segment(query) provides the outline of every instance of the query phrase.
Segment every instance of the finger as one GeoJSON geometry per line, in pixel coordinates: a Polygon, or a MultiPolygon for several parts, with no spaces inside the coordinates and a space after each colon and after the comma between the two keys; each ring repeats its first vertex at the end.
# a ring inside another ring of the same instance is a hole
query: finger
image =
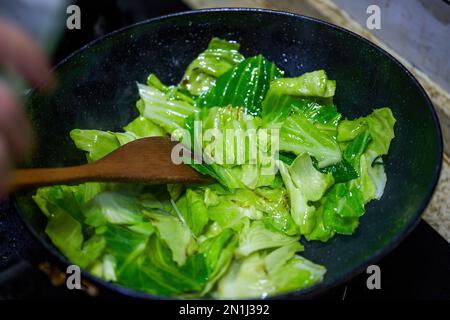
{"type": "Polygon", "coordinates": [[[0,21],[0,64],[5,65],[12,68],[21,75],[34,86],[40,86],[53,81],[52,78],[50,64],[46,57],[35,41],[19,29],[19,28],[5,22],[0,21]]]}
{"type": "Polygon", "coordinates": [[[0,85],[0,134],[5,141],[4,142],[7,146],[7,151],[11,153],[10,157],[15,161],[22,161],[28,156],[31,148],[32,140],[32,132],[28,121],[23,111],[18,104],[16,99],[10,90],[5,86],[0,85]]]}

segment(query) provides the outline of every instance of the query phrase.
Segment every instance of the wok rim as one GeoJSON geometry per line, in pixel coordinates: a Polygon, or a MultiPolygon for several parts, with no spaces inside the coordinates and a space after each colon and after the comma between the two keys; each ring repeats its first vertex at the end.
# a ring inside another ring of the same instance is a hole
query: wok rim
{"type": "MultiPolygon", "coordinates": [[[[311,21],[354,37],[356,41],[361,41],[370,47],[381,53],[388,59],[395,63],[412,81],[424,99],[432,117],[435,128],[435,141],[437,148],[436,156],[438,160],[434,167],[433,179],[419,207],[415,210],[415,214],[394,236],[389,238],[386,244],[362,263],[341,273],[336,280],[329,283],[321,282],[310,287],[264,298],[259,300],[276,299],[311,299],[348,281],[363,272],[366,266],[376,262],[396,248],[414,229],[418,224],[433,195],[439,181],[443,159],[443,138],[440,123],[434,106],[425,90],[412,73],[400,62],[388,52],[367,39],[351,31],[323,20],[295,13],[278,10],[255,8],[242,8],[225,7],[221,8],[211,8],[186,11],[165,15],[141,21],[108,33],[84,45],[63,59],[52,68],[52,73],[68,62],[75,56],[105,40],[130,29],[168,19],[187,17],[193,15],[201,15],[207,13],[220,13],[235,12],[260,13],[311,21]]],[[[93,275],[81,269],[82,277],[93,283],[119,294],[132,298],[151,300],[185,300],[182,298],[150,294],[107,281],[93,275]]],[[[23,214],[13,194],[10,199],[21,220],[29,231],[47,251],[56,259],[59,264],[67,266],[72,264],[50,241],[43,238],[27,220],[23,214]]],[[[28,97],[32,95],[37,89],[29,91],[28,97]]]]}

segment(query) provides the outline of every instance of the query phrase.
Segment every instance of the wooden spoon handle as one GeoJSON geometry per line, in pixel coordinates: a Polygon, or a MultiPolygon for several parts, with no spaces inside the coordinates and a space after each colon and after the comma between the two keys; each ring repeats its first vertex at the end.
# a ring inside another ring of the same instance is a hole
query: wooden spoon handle
{"type": "Polygon", "coordinates": [[[13,172],[12,180],[10,184],[10,190],[13,191],[19,188],[40,186],[58,184],[82,182],[83,181],[90,181],[93,177],[88,165],[59,168],[49,168],[27,169],[18,169],[13,172]]]}

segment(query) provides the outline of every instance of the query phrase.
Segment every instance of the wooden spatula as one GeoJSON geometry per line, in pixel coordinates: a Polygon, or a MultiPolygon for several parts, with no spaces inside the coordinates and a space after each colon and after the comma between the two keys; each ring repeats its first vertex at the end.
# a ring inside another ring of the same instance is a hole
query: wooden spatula
{"type": "Polygon", "coordinates": [[[56,168],[22,169],[14,170],[11,186],[11,190],[27,187],[94,181],[113,182],[140,182],[150,184],[185,183],[205,183],[212,182],[212,179],[202,175],[187,165],[183,164],[178,165],[173,163],[171,156],[172,149],[177,143],[166,137],[150,137],[133,141],[117,149],[96,162],[77,166],[56,168]]]}

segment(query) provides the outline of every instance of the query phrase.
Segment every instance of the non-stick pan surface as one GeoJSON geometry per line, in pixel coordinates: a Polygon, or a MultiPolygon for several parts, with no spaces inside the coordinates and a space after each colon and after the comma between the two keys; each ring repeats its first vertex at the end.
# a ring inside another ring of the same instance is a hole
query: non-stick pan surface
{"type": "MultiPolygon", "coordinates": [[[[315,242],[305,244],[305,256],[313,261],[325,265],[328,271],[323,282],[309,289],[295,292],[281,297],[309,297],[347,280],[391,250],[414,228],[429,201],[438,180],[442,159],[442,143],[439,124],[431,102],[424,91],[412,75],[397,61],[384,51],[353,33],[321,21],[293,14],[262,10],[242,9],[215,9],[177,14],[146,21],[115,32],[89,44],[66,59],[54,70],[59,82],[55,91],[47,96],[35,91],[27,101],[27,108],[36,131],[38,151],[31,164],[35,167],[72,165],[84,162],[84,154],[76,149],[69,137],[69,131],[74,128],[116,130],[136,116],[135,103],[138,98],[135,81],[144,82],[148,74],[154,72],[165,84],[173,84],[179,81],[186,67],[207,45],[210,39],[215,36],[240,42],[242,52],[247,56],[261,54],[275,62],[291,76],[318,69],[325,69],[331,79],[337,80],[336,105],[345,116],[353,118],[369,114],[374,108],[387,106],[391,108],[397,121],[394,138],[389,154],[385,159],[388,180],[383,197],[370,203],[355,234],[351,236],[337,236],[327,243],[315,242]]],[[[45,224],[42,215],[29,198],[31,190],[17,195],[18,210],[31,230],[55,259],[63,265],[70,263],[53,246],[43,232],[45,224]]],[[[159,298],[103,282],[85,273],[87,278],[106,290],[120,292],[132,297],[159,298]]]]}

